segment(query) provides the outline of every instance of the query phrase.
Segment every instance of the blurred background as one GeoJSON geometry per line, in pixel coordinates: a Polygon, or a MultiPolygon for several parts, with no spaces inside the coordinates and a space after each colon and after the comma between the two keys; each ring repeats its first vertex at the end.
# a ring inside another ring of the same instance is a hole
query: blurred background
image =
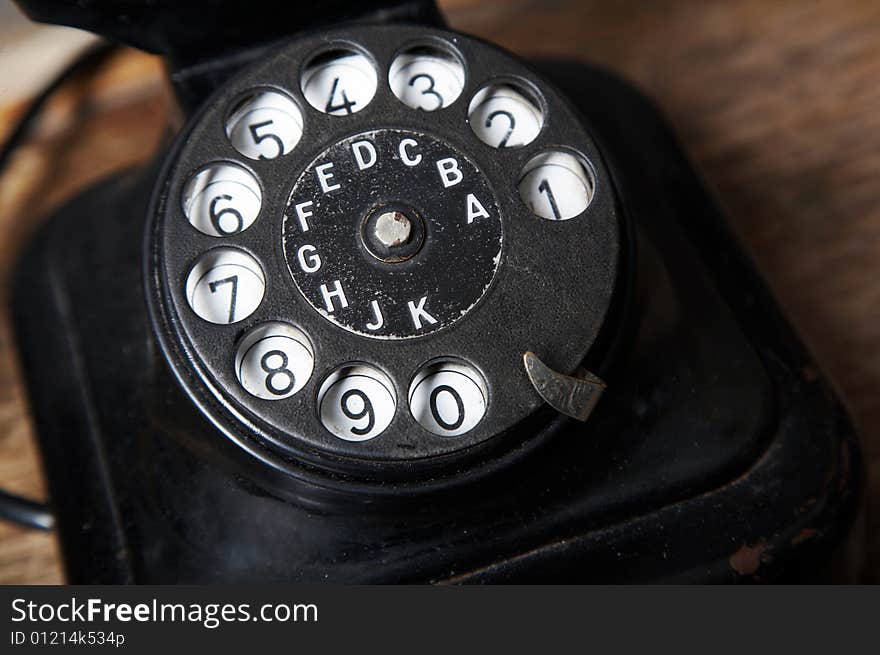
{"type": "MultiPolygon", "coordinates": [[[[880,4],[873,0],[732,0],[709,2],[697,0],[439,0],[451,27],[495,42],[521,55],[574,57],[604,66],[634,82],[660,106],[780,302],[825,370],[839,387],[858,425],[870,474],[869,498],[880,501],[880,178],[880,4]]],[[[75,80],[57,95],[0,182],[0,449],[0,486],[35,497],[46,497],[6,311],[10,275],[19,247],[51,209],[106,173],[150,159],[174,111],[158,58],[124,49],[91,77],[75,80]]],[[[0,139],[4,139],[29,100],[93,37],[70,29],[32,25],[8,0],[0,0],[0,139]]],[[[63,581],[54,536],[0,524],[0,583],[50,583],[63,581]]],[[[868,514],[869,551],[867,581],[880,582],[880,516],[868,514]]]]}

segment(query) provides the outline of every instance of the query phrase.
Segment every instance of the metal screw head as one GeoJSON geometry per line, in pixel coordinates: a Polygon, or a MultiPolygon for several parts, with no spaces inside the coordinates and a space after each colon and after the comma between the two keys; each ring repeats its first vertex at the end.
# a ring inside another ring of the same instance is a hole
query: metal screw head
{"type": "Polygon", "coordinates": [[[410,220],[406,215],[398,211],[387,211],[378,216],[375,223],[374,230],[376,238],[386,247],[398,246],[404,244],[409,240],[412,228],[410,220]]]}

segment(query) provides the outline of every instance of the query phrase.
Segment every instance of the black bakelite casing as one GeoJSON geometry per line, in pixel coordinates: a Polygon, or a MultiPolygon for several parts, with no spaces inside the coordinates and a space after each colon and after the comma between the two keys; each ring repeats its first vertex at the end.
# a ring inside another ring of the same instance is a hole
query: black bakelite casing
{"type": "Polygon", "coordinates": [[[632,324],[635,336],[607,373],[608,389],[588,423],[568,422],[552,441],[485,479],[448,491],[395,500],[313,493],[268,473],[221,436],[178,386],[154,340],[144,300],[142,257],[146,208],[158,174],[158,162],[110,179],[60,210],[37,235],[18,263],[13,304],[15,325],[70,583],[266,581],[319,582],[693,582],[846,580],[857,570],[863,467],[853,429],[838,399],[772,301],[657,112],[645,99],[614,77],[584,65],[558,61],[535,64],[580,110],[609,167],[621,206],[636,226],[637,259],[632,324]]]}
{"type": "Polygon", "coordinates": [[[507,52],[475,39],[421,25],[350,25],[303,34],[234,76],[211,96],[175,139],[152,194],[144,256],[149,310],[160,346],[185,391],[227,437],[271,467],[320,487],[336,487],[339,492],[400,497],[403,486],[414,492],[459,485],[503,466],[555,436],[559,423],[526,376],[522,353],[535,352],[555,371],[572,374],[583,364],[602,377],[612,366],[616,351],[631,339],[634,239],[601,155],[576,111],[541,77],[507,52]],[[385,82],[361,110],[344,116],[329,115],[310,107],[297,88],[298,72],[329,44],[357,44],[380,71],[388,69],[398,52],[412,44],[441,44],[466,63],[466,78],[459,98],[441,111],[418,111],[400,101],[385,82]],[[280,402],[253,398],[240,384],[230,360],[245,333],[272,320],[295,325],[307,335],[315,352],[314,373],[297,394],[280,402]],[[378,438],[355,442],[340,439],[325,428],[317,410],[320,381],[345,362],[364,362],[385,372],[398,400],[394,418],[378,438]],[[485,415],[468,431],[453,438],[429,433],[414,421],[407,398],[410,382],[420,365],[444,357],[466,362],[480,371],[487,399],[485,415]],[[246,318],[226,325],[211,324],[193,312],[184,281],[195,262],[216,247],[233,247],[255,258],[265,279],[266,293],[258,308],[246,318]],[[195,230],[181,208],[187,181],[210,161],[247,167],[263,187],[260,217],[244,231],[220,237],[195,230]],[[304,108],[304,135],[289,154],[271,159],[243,161],[223,129],[228,112],[257,88],[286,94],[304,108]],[[520,197],[516,184],[531,157],[564,146],[588,160],[595,191],[587,209],[574,220],[552,221],[537,218],[520,197]],[[547,119],[536,138],[525,146],[497,149],[481,141],[468,124],[468,101],[490,80],[513,80],[541,106],[547,119]],[[412,261],[382,266],[357,247],[358,219],[389,201],[408,203],[428,219],[425,241],[412,261]],[[333,316],[363,326],[370,315],[366,299],[379,297],[389,317],[398,309],[397,332],[405,335],[412,325],[405,301],[425,296],[433,313],[450,321],[431,333],[419,329],[407,338],[370,338],[328,321],[318,288],[340,278],[351,304],[333,316]],[[350,140],[367,138],[375,145],[378,163],[366,171],[359,170],[350,153],[350,140]],[[458,159],[467,171],[460,184],[444,187],[435,164],[448,155],[458,159]],[[304,274],[294,254],[303,243],[317,248],[324,260],[320,271],[304,274]],[[490,218],[470,224],[463,220],[468,192],[492,205],[490,218]],[[330,164],[341,187],[323,195],[314,166],[330,164]],[[404,136],[416,143],[421,163],[407,167],[398,156],[398,143],[404,136]],[[305,199],[313,204],[312,229],[302,230],[293,208],[305,199]],[[322,228],[333,232],[332,243],[322,237],[322,228]],[[312,468],[335,474],[314,476],[312,468]]]}

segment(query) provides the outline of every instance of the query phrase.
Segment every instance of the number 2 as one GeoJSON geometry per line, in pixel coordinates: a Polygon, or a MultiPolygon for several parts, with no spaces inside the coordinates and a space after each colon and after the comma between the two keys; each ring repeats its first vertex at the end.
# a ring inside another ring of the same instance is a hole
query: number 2
{"type": "Polygon", "coordinates": [[[498,144],[498,148],[505,147],[512,134],[516,123],[514,117],[510,112],[503,110],[497,110],[488,115],[485,123],[485,127],[489,128],[497,116],[503,116],[508,119],[509,124],[506,133],[498,144]]]}

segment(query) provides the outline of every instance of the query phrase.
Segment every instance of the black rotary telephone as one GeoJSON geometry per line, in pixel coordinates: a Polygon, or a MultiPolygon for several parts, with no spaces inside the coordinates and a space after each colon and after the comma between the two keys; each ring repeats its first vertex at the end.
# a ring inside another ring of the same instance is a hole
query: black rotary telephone
{"type": "Polygon", "coordinates": [[[789,580],[843,578],[863,481],[858,449],[846,415],[740,251],[660,118],[643,98],[612,75],[565,60],[526,63],[486,42],[446,30],[432,2],[139,2],[18,0],[34,19],[79,26],[164,56],[187,122],[154,163],[107,180],[61,209],[22,255],[15,284],[14,317],[69,577],[74,582],[330,581],[341,582],[568,582],[789,580]]]}

